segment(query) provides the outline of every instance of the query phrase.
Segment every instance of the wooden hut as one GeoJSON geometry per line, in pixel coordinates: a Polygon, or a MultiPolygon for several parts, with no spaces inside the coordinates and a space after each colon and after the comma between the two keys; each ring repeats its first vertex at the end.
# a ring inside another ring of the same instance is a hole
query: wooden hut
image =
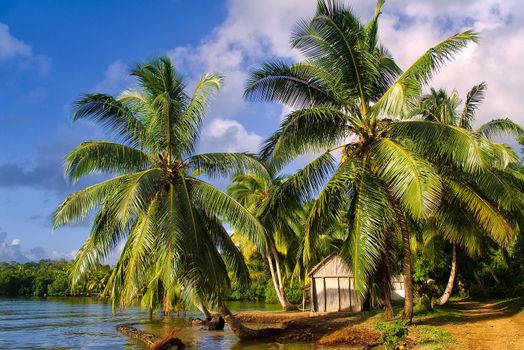
{"type": "MultiPolygon", "coordinates": [[[[310,281],[311,309],[311,313],[348,312],[358,312],[362,310],[362,304],[357,295],[354,285],[354,276],[350,267],[337,253],[333,253],[324,259],[309,272],[310,281]]],[[[392,279],[392,300],[404,299],[404,285],[402,276],[394,276],[392,279]]]]}
{"type": "Polygon", "coordinates": [[[405,296],[405,292],[403,275],[399,275],[397,276],[393,276],[391,279],[392,292],[391,299],[395,301],[399,300],[403,300],[405,296]]]}
{"type": "Polygon", "coordinates": [[[331,312],[354,311],[361,311],[362,305],[358,298],[354,289],[354,280],[352,271],[348,265],[337,253],[333,253],[324,259],[311,270],[309,274],[311,282],[311,312],[320,313],[331,312]]]}

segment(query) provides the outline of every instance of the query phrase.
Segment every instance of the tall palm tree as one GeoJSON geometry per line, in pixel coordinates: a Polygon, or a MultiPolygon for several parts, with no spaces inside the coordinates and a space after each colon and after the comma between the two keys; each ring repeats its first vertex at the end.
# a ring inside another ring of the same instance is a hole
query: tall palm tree
{"type": "MultiPolygon", "coordinates": [[[[284,177],[278,176],[276,171],[268,166],[269,177],[262,176],[251,173],[238,174],[233,177],[227,191],[230,195],[257,217],[265,228],[266,235],[264,239],[266,244],[262,247],[254,246],[267,261],[271,275],[273,285],[282,308],[287,311],[297,309],[288,300],[285,290],[286,285],[282,262],[293,238],[300,233],[301,229],[298,211],[301,207],[299,201],[290,201],[278,207],[273,206],[268,211],[268,205],[275,190],[285,181],[284,177]]],[[[240,238],[246,238],[244,231],[237,231],[233,233],[240,238]]],[[[245,242],[248,246],[253,244],[247,236],[247,242],[245,242]]]]}
{"type": "MultiPolygon", "coordinates": [[[[452,258],[450,274],[446,287],[442,295],[436,302],[440,305],[445,304],[451,295],[457,270],[456,245],[462,246],[469,255],[478,254],[482,235],[498,239],[498,235],[492,236],[493,231],[486,227],[485,223],[470,215],[472,206],[456,201],[454,197],[458,191],[465,191],[484,203],[485,215],[489,215],[497,220],[499,224],[506,232],[506,237],[511,237],[519,229],[518,224],[524,210],[524,195],[507,177],[512,177],[514,181],[520,182],[519,177],[515,177],[511,167],[501,171],[493,167],[485,169],[476,177],[466,177],[454,173],[446,162],[439,166],[439,174],[443,180],[444,188],[442,202],[435,216],[431,219],[429,224],[435,229],[430,232],[439,232],[452,243],[452,258]]],[[[469,130],[477,137],[481,139],[486,138],[493,142],[493,136],[504,135],[510,135],[517,138],[524,135],[524,130],[517,124],[508,119],[494,119],[473,130],[477,110],[484,98],[487,84],[482,83],[472,87],[468,93],[462,109],[458,109],[462,103],[455,89],[450,95],[443,89],[436,90],[432,88],[429,94],[423,95],[414,111],[426,120],[469,130]]],[[[513,166],[518,162],[518,158],[512,157],[511,162],[513,166]]],[[[504,145],[494,145],[499,148],[507,147],[504,145]]],[[[504,244],[509,242],[505,239],[500,243],[504,244]]]]}
{"type": "MultiPolygon", "coordinates": [[[[292,35],[292,46],[302,52],[306,59],[302,63],[270,62],[252,72],[245,91],[245,98],[254,101],[272,101],[288,105],[295,109],[283,120],[278,131],[267,140],[261,155],[277,164],[287,162],[304,153],[322,154],[287,181],[281,192],[291,195],[315,195],[318,188],[322,188],[309,216],[306,231],[323,229],[340,220],[341,212],[348,217],[348,238],[342,247],[342,255],[352,263],[357,289],[363,295],[366,289],[367,278],[375,271],[384,249],[384,238],[391,232],[401,232],[403,248],[403,270],[406,293],[403,316],[412,319],[413,307],[410,238],[407,220],[424,221],[438,206],[442,192],[442,184],[434,165],[428,159],[435,162],[447,160],[463,173],[476,174],[496,153],[509,153],[508,149],[500,150],[478,140],[467,130],[428,121],[401,119],[407,116],[423,87],[434,73],[470,43],[477,40],[477,35],[471,31],[455,34],[430,49],[404,71],[398,67],[386,49],[378,41],[378,21],[384,1],[378,1],[374,17],[368,24],[363,24],[350,9],[335,1],[319,0],[315,15],[310,19],[299,22],[292,35]],[[331,153],[336,150],[342,150],[342,158],[339,163],[331,153]]],[[[306,260],[316,245],[312,234],[304,257],[306,260]]]]}
{"type": "Polygon", "coordinates": [[[244,230],[261,247],[265,242],[256,240],[263,235],[263,227],[240,203],[201,178],[200,174],[208,177],[227,176],[243,171],[264,172],[265,168],[252,155],[235,153],[195,154],[200,129],[208,101],[221,85],[222,77],[212,74],[203,75],[190,96],[186,92],[186,86],[182,78],[175,70],[169,58],[162,57],[135,67],[130,73],[137,81],[137,89],[125,91],[117,97],[98,93],[83,95],[76,103],[74,120],[89,119],[103,127],[116,141],[85,141],[66,156],[66,176],[74,182],[87,175],[95,173],[105,174],[110,178],[69,195],[58,207],[53,216],[54,227],[75,223],[94,215],[89,236],[74,259],[71,274],[73,286],[77,285],[88,272],[94,268],[122,243],[123,247],[109,282],[108,290],[114,306],[126,307],[144,294],[146,304],[152,305],[164,296],[155,295],[160,289],[155,284],[161,283],[165,292],[172,296],[179,292],[187,298],[196,295],[204,297],[207,302],[222,304],[221,310],[227,310],[221,298],[229,285],[227,265],[241,283],[248,283],[248,273],[243,258],[220,221],[225,219],[234,227],[244,230]]]}

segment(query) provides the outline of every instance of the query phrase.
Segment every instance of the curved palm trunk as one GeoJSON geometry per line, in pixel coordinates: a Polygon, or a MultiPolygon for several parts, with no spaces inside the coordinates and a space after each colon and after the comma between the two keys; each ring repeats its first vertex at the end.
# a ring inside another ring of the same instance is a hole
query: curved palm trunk
{"type": "Polygon", "coordinates": [[[267,338],[274,337],[281,333],[285,330],[281,328],[274,328],[254,329],[244,326],[240,320],[234,316],[228,308],[223,304],[219,304],[218,309],[219,313],[224,319],[234,334],[241,339],[262,339],[267,338]]]}
{"type": "Polygon", "coordinates": [[[199,302],[195,302],[195,305],[199,310],[205,317],[205,320],[209,322],[212,318],[212,314],[211,313],[203,303],[199,302]]]}
{"type": "Polygon", "coordinates": [[[295,310],[297,309],[294,305],[290,303],[285,292],[281,272],[279,261],[278,257],[274,251],[273,254],[273,260],[270,254],[266,255],[270,269],[273,285],[275,289],[279,302],[284,310],[287,311],[295,310]]]}
{"type": "Polygon", "coordinates": [[[393,310],[391,296],[392,289],[391,282],[391,274],[389,260],[389,252],[388,250],[389,246],[387,238],[386,241],[385,248],[382,254],[382,264],[381,268],[382,280],[384,297],[383,301],[384,305],[384,316],[385,320],[391,320],[393,317],[393,310]]]}
{"type": "Polygon", "coordinates": [[[412,274],[411,248],[410,245],[410,235],[405,218],[397,202],[393,198],[392,202],[396,218],[401,231],[402,239],[402,248],[403,256],[402,260],[404,284],[405,295],[404,302],[404,310],[401,318],[411,321],[413,317],[413,297],[412,274]]]}
{"type": "Polygon", "coordinates": [[[169,301],[168,294],[166,291],[163,296],[163,300],[162,305],[163,314],[165,317],[169,316],[169,301]]]}
{"type": "Polygon", "coordinates": [[[453,289],[455,277],[456,277],[457,266],[456,255],[456,246],[454,243],[452,246],[452,261],[450,275],[445,289],[442,295],[437,301],[437,305],[444,305],[449,299],[451,295],[453,289]]]}

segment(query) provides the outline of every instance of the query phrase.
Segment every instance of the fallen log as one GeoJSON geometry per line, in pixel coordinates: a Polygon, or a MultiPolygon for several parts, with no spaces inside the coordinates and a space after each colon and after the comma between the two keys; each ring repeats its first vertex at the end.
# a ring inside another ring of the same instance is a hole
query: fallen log
{"type": "Polygon", "coordinates": [[[192,322],[192,326],[198,326],[202,328],[202,329],[206,328],[211,331],[223,330],[225,326],[225,322],[224,318],[220,315],[219,316],[218,314],[213,316],[209,319],[203,320],[199,318],[196,318],[191,321],[192,322]]]}
{"type": "Polygon", "coordinates": [[[176,336],[178,329],[175,329],[169,332],[163,337],[159,337],[156,335],[138,329],[134,327],[129,324],[120,324],[116,326],[117,331],[125,335],[135,339],[147,345],[149,349],[154,350],[179,350],[184,349],[185,346],[182,341],[178,338],[176,336]]]}

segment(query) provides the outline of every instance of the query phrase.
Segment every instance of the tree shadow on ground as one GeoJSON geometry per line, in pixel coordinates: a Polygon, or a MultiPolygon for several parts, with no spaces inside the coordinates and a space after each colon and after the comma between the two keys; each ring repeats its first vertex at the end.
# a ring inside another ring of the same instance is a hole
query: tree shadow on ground
{"type": "Polygon", "coordinates": [[[503,318],[509,318],[522,311],[524,304],[524,298],[514,298],[500,301],[486,300],[464,300],[453,302],[448,305],[436,308],[434,312],[426,314],[416,318],[415,323],[418,325],[428,325],[437,326],[449,324],[458,324],[473,323],[503,318]]]}

